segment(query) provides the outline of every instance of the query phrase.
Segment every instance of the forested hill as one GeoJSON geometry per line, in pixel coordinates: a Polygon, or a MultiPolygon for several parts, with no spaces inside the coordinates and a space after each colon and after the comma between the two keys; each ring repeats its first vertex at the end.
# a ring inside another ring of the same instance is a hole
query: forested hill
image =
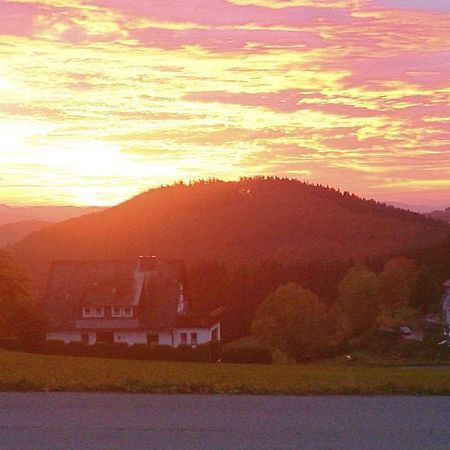
{"type": "Polygon", "coordinates": [[[450,207],[443,210],[437,210],[430,213],[428,215],[436,219],[444,221],[450,223],[450,207]]]}
{"type": "Polygon", "coordinates": [[[403,247],[429,244],[443,238],[449,229],[446,225],[420,215],[362,199],[350,194],[323,187],[306,184],[295,180],[255,178],[233,182],[211,181],[188,185],[180,184],[150,190],[110,209],[66,221],[32,234],[14,246],[14,250],[20,261],[30,268],[40,292],[44,285],[51,261],[57,259],[125,258],[151,254],[163,257],[184,258],[188,264],[202,260],[217,260],[232,264],[251,263],[258,260],[323,260],[356,258],[393,252],[403,247]]]}
{"type": "Polygon", "coordinates": [[[40,230],[52,224],[50,222],[34,220],[27,220],[3,225],[0,225],[0,248],[2,248],[13,244],[17,242],[33,232],[40,230]]]}

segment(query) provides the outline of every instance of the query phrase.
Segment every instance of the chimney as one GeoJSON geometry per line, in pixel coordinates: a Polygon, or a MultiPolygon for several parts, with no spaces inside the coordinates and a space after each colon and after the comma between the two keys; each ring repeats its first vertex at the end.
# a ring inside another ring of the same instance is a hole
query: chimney
{"type": "Polygon", "coordinates": [[[138,271],[140,272],[144,272],[155,271],[157,266],[157,260],[156,256],[140,256],[139,259],[138,271]]]}

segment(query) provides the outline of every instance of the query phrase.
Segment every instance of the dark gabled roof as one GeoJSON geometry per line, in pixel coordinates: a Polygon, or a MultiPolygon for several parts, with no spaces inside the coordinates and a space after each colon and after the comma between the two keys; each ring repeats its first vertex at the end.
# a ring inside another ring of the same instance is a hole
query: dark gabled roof
{"type": "Polygon", "coordinates": [[[83,306],[135,306],[140,320],[144,325],[154,328],[170,328],[176,325],[176,313],[181,284],[184,276],[184,266],[182,262],[177,260],[164,260],[147,257],[143,257],[138,260],[105,260],[83,261],[56,261],[52,265],[48,282],[47,292],[43,302],[43,309],[50,328],[63,328],[72,326],[74,320],[78,318],[83,306]]]}
{"type": "Polygon", "coordinates": [[[181,313],[177,318],[177,328],[208,328],[212,326],[221,321],[225,312],[225,307],[220,307],[207,314],[191,314],[189,313],[181,315],[181,313]]]}

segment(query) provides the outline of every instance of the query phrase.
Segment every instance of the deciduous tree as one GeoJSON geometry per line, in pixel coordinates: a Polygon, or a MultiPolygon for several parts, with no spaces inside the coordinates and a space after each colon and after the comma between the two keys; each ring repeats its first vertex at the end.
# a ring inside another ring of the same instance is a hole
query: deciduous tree
{"type": "Polygon", "coordinates": [[[33,304],[30,292],[30,280],[26,273],[15,261],[12,255],[8,251],[0,250],[0,337],[8,337],[12,336],[27,340],[37,339],[42,337],[44,329],[43,322],[35,305],[33,304]]]}
{"type": "Polygon", "coordinates": [[[411,306],[419,309],[423,312],[427,312],[436,311],[439,306],[442,295],[442,287],[432,272],[428,267],[423,267],[420,271],[414,284],[412,289],[410,301],[411,306]]]}
{"type": "Polygon", "coordinates": [[[419,270],[415,261],[411,259],[402,257],[396,257],[387,262],[380,276],[380,298],[381,302],[391,313],[392,317],[395,317],[395,311],[401,307],[408,305],[414,285],[418,276],[419,270]]]}
{"type": "Polygon", "coordinates": [[[361,336],[368,333],[373,330],[379,310],[378,298],[379,294],[379,282],[375,273],[370,270],[363,264],[357,264],[348,271],[339,285],[339,295],[337,303],[341,328],[342,328],[344,336],[348,338],[361,336]]]}
{"type": "Polygon", "coordinates": [[[278,349],[297,360],[309,359],[323,355],[333,347],[335,341],[327,328],[327,310],[325,306],[314,293],[295,283],[289,283],[279,287],[274,293],[269,294],[266,300],[262,302],[256,311],[256,315],[250,330],[256,335],[263,344],[274,350],[278,349]]]}

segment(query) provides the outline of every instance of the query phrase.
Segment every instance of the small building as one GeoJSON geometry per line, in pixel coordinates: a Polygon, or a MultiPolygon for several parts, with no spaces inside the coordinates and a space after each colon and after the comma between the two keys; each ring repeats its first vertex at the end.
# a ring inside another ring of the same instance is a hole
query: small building
{"type": "Polygon", "coordinates": [[[214,341],[221,341],[221,319],[224,309],[220,308],[206,315],[197,315],[190,313],[184,290],[185,270],[183,262],[178,260],[165,260],[154,257],[141,257],[137,260],[56,261],[52,264],[48,283],[47,292],[43,301],[43,310],[48,326],[47,339],[68,342],[83,342],[90,345],[100,342],[135,344],[168,345],[174,347],[181,345],[193,346],[214,341]]]}

